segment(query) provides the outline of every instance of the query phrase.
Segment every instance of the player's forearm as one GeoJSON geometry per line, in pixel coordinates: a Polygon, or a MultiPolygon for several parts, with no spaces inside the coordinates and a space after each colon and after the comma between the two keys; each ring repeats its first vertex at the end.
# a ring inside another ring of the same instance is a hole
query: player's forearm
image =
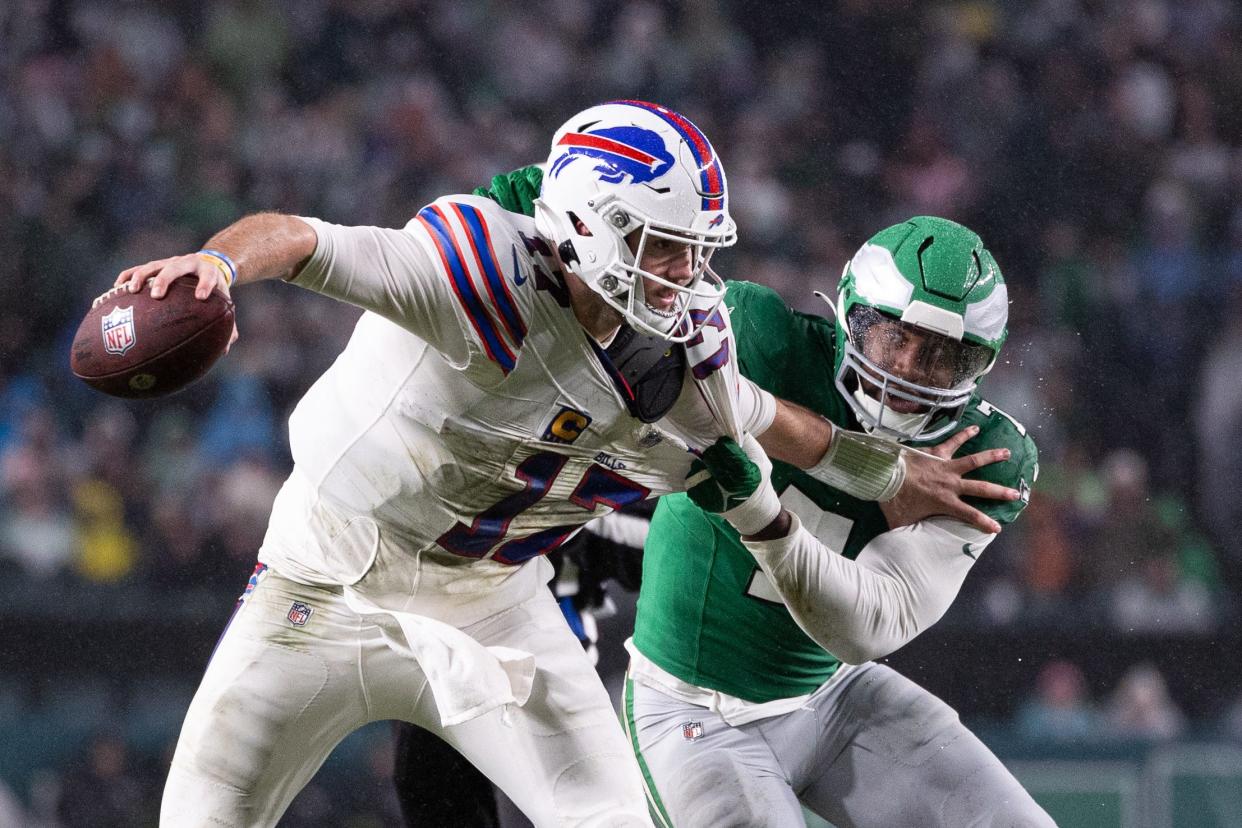
{"type": "Polygon", "coordinates": [[[894,443],[837,428],[825,418],[802,406],[778,398],[773,423],[757,438],[769,457],[789,463],[805,470],[814,478],[861,500],[887,501],[897,493],[905,479],[905,463],[898,446],[894,443]]]}
{"type": "Polygon", "coordinates": [[[296,217],[273,213],[260,213],[245,217],[217,233],[204,245],[205,249],[218,251],[229,257],[237,267],[237,284],[276,278],[285,278],[299,269],[315,251],[317,240],[316,233],[307,223],[296,217]]]}
{"type": "Polygon", "coordinates": [[[775,414],[769,427],[756,437],[769,457],[806,469],[812,466],[821,459],[830,445],[834,427],[829,421],[800,405],[776,397],[775,414]]]}
{"type": "Polygon", "coordinates": [[[745,542],[800,627],[817,643],[847,663],[860,663],[887,655],[907,643],[941,617],[957,593],[973,561],[956,550],[953,538],[929,525],[888,532],[875,539],[854,561],[828,550],[794,519],[794,528],[787,536],[766,542],[745,542]]]}

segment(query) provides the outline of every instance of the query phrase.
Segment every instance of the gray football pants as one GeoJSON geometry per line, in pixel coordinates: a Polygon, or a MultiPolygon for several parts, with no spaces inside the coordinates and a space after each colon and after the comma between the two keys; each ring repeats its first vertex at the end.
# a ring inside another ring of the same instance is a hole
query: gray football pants
{"type": "Polygon", "coordinates": [[[935,828],[1056,826],[982,742],[963,726],[953,708],[888,667],[868,662],[818,690],[800,710],[734,727],[710,710],[675,699],[655,689],[627,680],[624,701],[624,717],[643,769],[653,813],[675,828],[790,827],[805,825],[800,804],[841,828],[935,828]]]}

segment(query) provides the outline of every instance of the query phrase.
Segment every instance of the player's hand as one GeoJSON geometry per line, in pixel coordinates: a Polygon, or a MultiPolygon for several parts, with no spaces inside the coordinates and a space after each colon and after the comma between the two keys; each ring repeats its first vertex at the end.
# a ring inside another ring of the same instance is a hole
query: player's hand
{"type": "Polygon", "coordinates": [[[965,478],[966,474],[984,466],[1007,460],[1010,455],[1009,449],[991,449],[954,459],[953,455],[970,439],[978,433],[978,426],[970,426],[961,430],[929,450],[905,450],[906,478],[896,496],[887,502],[879,504],[891,528],[908,525],[937,514],[956,518],[985,532],[998,533],[1001,529],[1000,524],[963,500],[968,497],[1007,501],[1020,497],[1017,490],[986,481],[965,478]]]}
{"type": "Polygon", "coordinates": [[[721,437],[695,460],[686,479],[688,495],[701,509],[723,515],[743,536],[756,535],[766,528],[780,515],[782,508],[770,481],[771,465],[756,441],[748,435],[744,438],[749,445],[745,448],[730,437],[721,437]]]}
{"type": "MultiPolygon", "coordinates": [[[[169,285],[178,278],[193,277],[197,280],[195,295],[198,300],[206,300],[214,290],[218,290],[231,300],[230,284],[219,267],[197,252],[153,261],[123,270],[114,281],[115,287],[125,286],[130,294],[140,292],[147,282],[151,282],[150,295],[155,299],[161,299],[166,295],[169,285]]],[[[226,353],[240,336],[235,322],[226,353]]]]}

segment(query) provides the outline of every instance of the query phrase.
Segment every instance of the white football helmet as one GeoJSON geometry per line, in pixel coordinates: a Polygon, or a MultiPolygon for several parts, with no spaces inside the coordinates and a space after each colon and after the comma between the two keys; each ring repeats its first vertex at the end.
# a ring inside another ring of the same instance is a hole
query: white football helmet
{"type": "Polygon", "coordinates": [[[536,230],[556,247],[563,264],[639,331],[679,343],[692,338],[724,297],[724,285],[708,264],[713,250],[736,242],[736,226],[729,214],[725,173],[709,141],[687,118],[662,106],[640,101],[616,101],[589,108],[568,120],[554,135],[540,196],[535,202],[536,230]],[[666,239],[690,245],[692,278],[682,286],[638,267],[651,239],[666,239]],[[662,310],[647,304],[643,280],[675,292],[673,306],[662,310]],[[626,237],[640,230],[633,251],[626,237]],[[577,220],[587,228],[585,234],[576,228],[577,220]]]}

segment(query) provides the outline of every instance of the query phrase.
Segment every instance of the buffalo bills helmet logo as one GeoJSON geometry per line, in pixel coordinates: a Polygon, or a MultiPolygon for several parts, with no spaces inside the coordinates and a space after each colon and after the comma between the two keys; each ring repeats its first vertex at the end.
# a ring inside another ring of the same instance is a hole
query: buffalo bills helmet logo
{"type": "Polygon", "coordinates": [[[592,158],[599,162],[594,169],[605,183],[618,184],[629,179],[628,183],[645,183],[661,178],[672,166],[675,159],[666,149],[662,137],[654,131],[634,126],[620,126],[565,134],[556,145],[566,148],[564,153],[552,163],[550,172],[553,177],[580,156],[592,158]]]}

